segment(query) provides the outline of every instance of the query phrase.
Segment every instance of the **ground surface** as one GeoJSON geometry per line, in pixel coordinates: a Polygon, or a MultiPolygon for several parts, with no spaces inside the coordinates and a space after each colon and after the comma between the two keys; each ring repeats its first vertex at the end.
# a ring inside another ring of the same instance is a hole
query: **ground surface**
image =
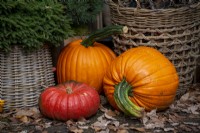
{"type": "Polygon", "coordinates": [[[183,133],[187,132],[196,133],[200,133],[200,86],[198,85],[193,87],[185,94],[181,98],[177,100],[166,110],[162,112],[156,112],[156,110],[146,113],[142,119],[134,119],[136,118],[126,116],[122,113],[113,110],[107,102],[105,97],[101,96],[102,100],[101,105],[97,113],[93,116],[88,119],[82,119],[78,121],[69,120],[65,122],[62,122],[45,118],[40,113],[37,107],[35,107],[24,109],[16,109],[9,112],[5,112],[0,114],[0,133],[64,133],[68,132],[77,133],[115,133],[150,132],[170,132],[174,133],[178,132],[183,133]]]}

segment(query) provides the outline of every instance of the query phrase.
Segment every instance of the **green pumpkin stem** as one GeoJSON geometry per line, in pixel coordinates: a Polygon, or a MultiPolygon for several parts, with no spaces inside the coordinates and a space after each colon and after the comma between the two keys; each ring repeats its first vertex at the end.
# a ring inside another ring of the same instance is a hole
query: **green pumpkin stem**
{"type": "MultiPolygon", "coordinates": [[[[116,103],[120,110],[124,112],[126,115],[130,115],[130,113],[125,109],[123,105],[124,103],[120,101],[118,97],[119,97],[120,92],[118,91],[121,89],[115,89],[114,94],[114,99],[116,103]]],[[[124,82],[121,82],[121,83],[115,86],[115,88],[122,88],[122,87],[124,84],[124,82]]]]}
{"type": "Polygon", "coordinates": [[[129,93],[132,88],[132,87],[124,78],[119,84],[115,86],[114,97],[116,103],[119,108],[127,115],[133,116],[139,118],[143,116],[144,112],[144,108],[138,106],[133,103],[129,98],[129,93]]]}
{"type": "Polygon", "coordinates": [[[80,43],[86,47],[92,46],[94,42],[95,42],[110,36],[112,35],[119,34],[127,33],[128,31],[128,30],[127,26],[115,25],[110,25],[112,26],[108,26],[101,29],[97,30],[84,39],[84,40],[80,43]]]}

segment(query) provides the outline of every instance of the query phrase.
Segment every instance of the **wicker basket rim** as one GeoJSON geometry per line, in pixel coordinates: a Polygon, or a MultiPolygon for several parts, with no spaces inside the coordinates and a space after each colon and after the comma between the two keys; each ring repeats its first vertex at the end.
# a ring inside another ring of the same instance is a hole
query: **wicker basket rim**
{"type": "Polygon", "coordinates": [[[172,12],[177,12],[184,11],[190,9],[195,9],[199,7],[200,6],[200,2],[193,4],[189,5],[176,8],[159,9],[152,9],[140,8],[128,7],[124,7],[119,5],[114,2],[112,1],[114,0],[105,0],[108,5],[110,5],[110,7],[114,7],[118,9],[119,10],[127,10],[132,11],[145,12],[149,13],[153,12],[151,13],[156,12],[162,13],[167,12],[167,13],[172,12]]]}

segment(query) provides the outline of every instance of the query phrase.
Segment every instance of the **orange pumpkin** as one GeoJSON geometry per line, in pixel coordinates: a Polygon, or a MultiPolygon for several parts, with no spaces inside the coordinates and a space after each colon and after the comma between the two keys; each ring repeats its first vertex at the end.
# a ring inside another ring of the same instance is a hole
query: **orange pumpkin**
{"type": "Polygon", "coordinates": [[[104,77],[103,84],[105,94],[108,99],[109,103],[115,108],[120,110],[127,114],[132,115],[137,117],[141,117],[144,110],[140,107],[143,107],[147,112],[153,109],[162,110],[166,109],[174,100],[179,83],[178,75],[174,66],[168,59],[157,50],[153,48],[142,46],[130,49],[123,53],[119,56],[113,61],[104,77]]]}
{"type": "Polygon", "coordinates": [[[111,62],[116,56],[113,51],[106,46],[100,43],[95,42],[113,34],[119,34],[127,31],[125,26],[125,28],[122,26],[113,25],[113,26],[106,27],[93,33],[89,37],[84,40],[79,39],[72,42],[67,45],[66,46],[61,52],[58,59],[57,66],[57,75],[58,83],[62,83],[68,80],[74,80],[76,81],[85,83],[93,87],[100,93],[102,89],[102,84],[104,75],[107,69],[111,62]]]}

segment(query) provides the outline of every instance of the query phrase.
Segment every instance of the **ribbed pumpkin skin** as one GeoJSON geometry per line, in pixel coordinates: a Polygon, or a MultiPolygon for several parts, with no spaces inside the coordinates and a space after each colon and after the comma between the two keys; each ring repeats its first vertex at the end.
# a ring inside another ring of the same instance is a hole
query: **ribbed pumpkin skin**
{"type": "Polygon", "coordinates": [[[96,42],[91,46],[86,47],[82,45],[81,44],[82,40],[77,40],[68,44],[61,52],[58,59],[57,68],[57,75],[58,83],[60,83],[64,82],[68,80],[74,80],[76,81],[85,83],[93,87],[100,93],[102,89],[102,86],[103,78],[107,69],[111,62],[116,56],[113,51],[106,46],[102,44],[96,42]]]}
{"type": "Polygon", "coordinates": [[[70,119],[74,119],[76,120],[82,117],[86,118],[91,116],[95,114],[97,111],[99,107],[100,103],[100,98],[98,92],[94,89],[86,84],[73,81],[68,81],[68,82],[51,87],[48,88],[42,92],[39,98],[39,105],[41,113],[45,116],[54,119],[65,121],[70,119]],[[68,89],[71,88],[71,93],[67,92],[67,88],[68,89]]]}
{"type": "Polygon", "coordinates": [[[124,77],[128,83],[132,85],[132,96],[130,96],[130,100],[137,105],[143,107],[148,111],[155,109],[162,110],[167,108],[174,100],[178,86],[179,82],[178,75],[175,68],[171,62],[163,55],[155,49],[147,47],[142,46],[130,49],[122,54],[113,61],[104,77],[103,84],[105,94],[107,97],[109,102],[114,108],[119,109],[116,104],[113,96],[114,90],[114,86],[122,81],[124,77]]]}

